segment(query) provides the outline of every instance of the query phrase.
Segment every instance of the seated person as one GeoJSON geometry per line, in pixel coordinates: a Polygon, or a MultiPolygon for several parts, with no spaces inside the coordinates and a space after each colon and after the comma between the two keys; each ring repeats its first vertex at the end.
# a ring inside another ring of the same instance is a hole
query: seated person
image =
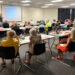
{"type": "Polygon", "coordinates": [[[30,22],[28,22],[26,27],[29,28],[33,27],[32,26],[31,27],[30,22]]]}
{"type": "Polygon", "coordinates": [[[45,21],[43,20],[41,20],[42,24],[45,25],[45,21]]]}
{"type": "Polygon", "coordinates": [[[56,24],[57,23],[55,19],[53,19],[52,26],[55,26],[56,24]]]}
{"type": "Polygon", "coordinates": [[[47,32],[47,35],[50,30],[51,30],[52,26],[50,22],[49,23],[49,19],[46,23],[45,27],[47,32]]]}
{"type": "Polygon", "coordinates": [[[12,21],[10,25],[11,29],[12,28],[14,27],[16,22],[14,21],[12,21]]]}
{"type": "Polygon", "coordinates": [[[27,26],[27,21],[25,21],[24,26],[24,27],[27,26]]]}
{"type": "Polygon", "coordinates": [[[40,28],[44,28],[44,25],[41,21],[40,24],[38,27],[40,28]]]}
{"type": "Polygon", "coordinates": [[[30,25],[33,26],[34,24],[34,22],[31,18],[30,25]]]}
{"type": "MultiPolygon", "coordinates": [[[[7,40],[5,40],[1,41],[1,45],[0,43],[1,46],[6,47],[14,46],[15,50],[15,56],[18,51],[19,45],[19,40],[15,32],[15,31],[12,30],[8,32],[7,35],[8,36],[7,40]],[[13,39],[16,38],[15,40],[13,39]]],[[[2,57],[2,66],[5,66],[5,61],[2,57]]],[[[12,59],[12,64],[14,61],[14,59],[12,59]]]]}
{"type": "Polygon", "coordinates": [[[41,37],[41,35],[37,33],[37,32],[33,27],[30,31],[30,39],[29,50],[29,54],[28,59],[26,63],[30,64],[30,60],[32,55],[34,54],[34,49],[33,51],[35,44],[39,43],[38,44],[42,42],[41,37]]]}
{"type": "Polygon", "coordinates": [[[19,27],[17,23],[18,22],[15,22],[13,27],[11,28],[15,30],[18,29],[19,29],[19,27]]]}
{"type": "Polygon", "coordinates": [[[28,22],[26,27],[24,31],[26,34],[29,34],[29,32],[32,27],[30,24],[30,22],[28,22]]]}
{"type": "Polygon", "coordinates": [[[9,24],[7,20],[4,21],[2,26],[5,28],[9,28],[9,24]]]}
{"type": "Polygon", "coordinates": [[[20,29],[16,21],[13,28],[12,26],[12,29],[17,33],[15,34],[20,35],[21,33],[24,34],[24,31],[20,29]]]}
{"type": "Polygon", "coordinates": [[[41,33],[45,31],[45,27],[42,21],[41,21],[39,26],[38,27],[38,31],[41,33]]]}
{"type": "Polygon", "coordinates": [[[49,19],[46,23],[46,24],[45,28],[46,26],[46,30],[48,30],[48,27],[51,27],[51,22],[50,24],[49,19]]]}
{"type": "Polygon", "coordinates": [[[67,48],[69,44],[70,43],[68,42],[75,41],[75,30],[74,28],[71,32],[71,34],[69,38],[67,39],[67,43],[65,44],[61,44],[57,45],[58,55],[56,58],[57,59],[62,59],[63,57],[63,52],[68,51],[68,48],[67,48]]]}

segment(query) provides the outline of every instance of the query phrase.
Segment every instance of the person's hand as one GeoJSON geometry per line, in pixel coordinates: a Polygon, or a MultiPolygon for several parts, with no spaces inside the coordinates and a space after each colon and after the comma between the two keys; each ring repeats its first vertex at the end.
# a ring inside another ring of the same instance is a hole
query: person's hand
{"type": "Polygon", "coordinates": [[[15,35],[14,34],[14,38],[17,38],[19,36],[15,35]]]}
{"type": "Polygon", "coordinates": [[[16,38],[18,41],[19,39],[17,35],[16,35],[13,37],[16,38]]]}

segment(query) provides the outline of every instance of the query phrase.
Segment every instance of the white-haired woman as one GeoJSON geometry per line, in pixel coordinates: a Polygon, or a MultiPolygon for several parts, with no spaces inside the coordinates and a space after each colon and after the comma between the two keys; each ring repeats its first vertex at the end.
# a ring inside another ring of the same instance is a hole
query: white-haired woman
{"type": "Polygon", "coordinates": [[[69,38],[67,39],[67,43],[62,45],[62,44],[57,45],[58,55],[56,58],[57,59],[62,59],[63,57],[63,52],[68,51],[68,48],[67,48],[69,44],[71,41],[75,41],[75,30],[74,28],[71,32],[71,34],[69,38]]]}
{"type": "MultiPolygon", "coordinates": [[[[8,47],[13,46],[15,49],[15,56],[18,50],[19,44],[19,40],[15,32],[16,31],[10,30],[12,31],[7,32],[7,40],[5,40],[1,41],[1,46],[6,47],[8,47]],[[14,39],[15,38],[17,39],[14,39]]],[[[5,61],[2,57],[2,66],[5,66],[5,61]]],[[[14,63],[14,60],[12,60],[12,63],[14,63]]]]}
{"type": "Polygon", "coordinates": [[[38,44],[42,42],[41,37],[41,35],[37,33],[36,29],[32,28],[30,31],[30,41],[29,48],[29,52],[28,61],[26,63],[30,64],[30,60],[32,55],[33,55],[34,51],[33,49],[35,45],[35,44],[39,43],[38,44]]]}

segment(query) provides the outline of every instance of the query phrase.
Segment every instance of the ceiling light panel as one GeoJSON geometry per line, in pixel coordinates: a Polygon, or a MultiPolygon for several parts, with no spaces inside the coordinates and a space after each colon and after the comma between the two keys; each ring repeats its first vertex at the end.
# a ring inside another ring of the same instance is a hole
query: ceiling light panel
{"type": "Polygon", "coordinates": [[[70,5],[74,6],[75,4],[75,3],[71,3],[70,5]]]}
{"type": "Polygon", "coordinates": [[[0,3],[3,3],[3,1],[0,1],[0,3]]]}
{"type": "Polygon", "coordinates": [[[54,1],[50,1],[53,2],[62,2],[64,0],[52,0],[54,1]]]}
{"type": "Polygon", "coordinates": [[[68,8],[70,6],[60,6],[63,8],[68,8]]]}
{"type": "Polygon", "coordinates": [[[32,1],[30,0],[25,0],[20,2],[24,3],[28,3],[32,1]]]}
{"type": "Polygon", "coordinates": [[[49,6],[53,5],[55,4],[46,4],[44,5],[49,6]]]}

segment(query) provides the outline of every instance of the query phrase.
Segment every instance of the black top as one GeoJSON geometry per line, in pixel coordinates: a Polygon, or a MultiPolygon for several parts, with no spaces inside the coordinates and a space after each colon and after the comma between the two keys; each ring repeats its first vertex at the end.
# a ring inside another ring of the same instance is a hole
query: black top
{"type": "Polygon", "coordinates": [[[16,26],[11,29],[15,30],[20,30],[19,27],[20,26],[16,26]]]}
{"type": "Polygon", "coordinates": [[[3,23],[3,27],[5,28],[9,28],[9,24],[7,23],[3,23]]]}

